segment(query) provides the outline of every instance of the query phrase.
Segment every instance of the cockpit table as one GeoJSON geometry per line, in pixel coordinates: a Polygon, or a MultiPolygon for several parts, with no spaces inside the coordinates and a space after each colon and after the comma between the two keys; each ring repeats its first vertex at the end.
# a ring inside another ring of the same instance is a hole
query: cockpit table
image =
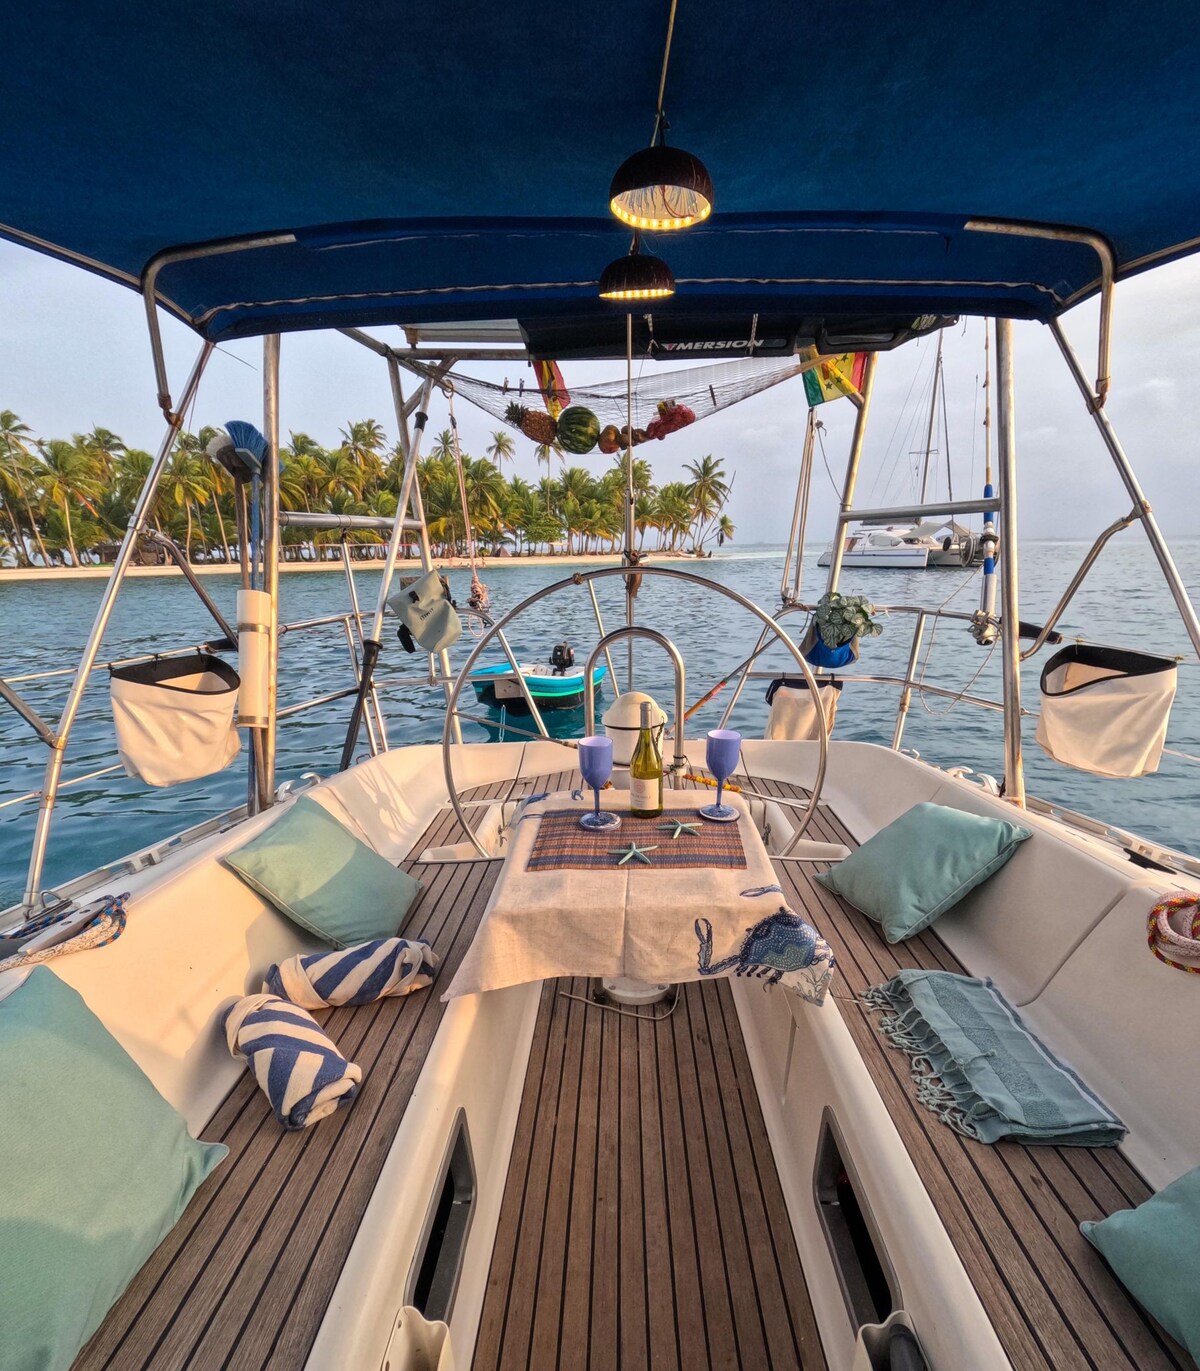
{"type": "Polygon", "coordinates": [[[621,827],[596,832],[580,828],[578,818],[593,802],[562,791],[529,802],[515,821],[503,867],[474,940],[443,999],[559,976],[624,977],[651,983],[675,983],[724,974],[749,975],[782,985],[820,1003],[833,967],[832,953],[809,924],[789,909],[759,833],[743,800],[732,794],[727,799],[740,810],[737,823],[714,824],[697,816],[701,797],[687,791],[667,792],[664,815],[651,820],[630,817],[626,791],[603,791],[601,806],[621,813],[621,827]]]}

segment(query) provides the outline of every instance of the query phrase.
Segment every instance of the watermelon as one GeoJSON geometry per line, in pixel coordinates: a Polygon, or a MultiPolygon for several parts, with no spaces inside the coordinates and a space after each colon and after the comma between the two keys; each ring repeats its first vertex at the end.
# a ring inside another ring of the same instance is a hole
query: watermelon
{"type": "Polygon", "coordinates": [[[559,415],[557,423],[557,438],[560,445],[566,452],[576,455],[587,454],[595,448],[600,437],[600,425],[596,415],[583,406],[575,405],[566,409],[559,415]]]}

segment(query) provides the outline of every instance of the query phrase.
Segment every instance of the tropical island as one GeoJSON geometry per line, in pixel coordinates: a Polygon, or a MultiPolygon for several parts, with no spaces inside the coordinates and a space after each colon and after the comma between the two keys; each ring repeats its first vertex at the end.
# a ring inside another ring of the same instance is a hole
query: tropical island
{"type": "MultiPolygon", "coordinates": [[[[0,568],[97,568],[113,558],[154,458],[101,426],[67,439],[38,437],[12,410],[0,410],[0,568]]],[[[546,472],[535,485],[503,469],[517,458],[513,435],[494,431],[483,458],[460,454],[469,526],[478,552],[483,556],[590,555],[617,553],[623,537],[624,453],[617,452],[602,471],[566,464],[566,454],[551,444],[534,445],[534,457],[546,472]]],[[[281,450],[280,499],[284,509],[393,518],[405,461],[376,420],[350,421],[331,447],[295,431],[281,450]]],[[[215,428],[179,434],[149,514],[150,526],[174,540],[194,564],[227,566],[237,562],[233,480],[205,455],[215,428]]],[[[734,537],[734,523],[726,510],[732,485],[721,460],[707,455],[685,465],[688,479],[656,484],[649,460],[633,457],[637,550],[666,555],[701,555],[734,537]]],[[[439,558],[466,555],[468,534],[451,430],[439,432],[417,467],[431,542],[439,558]]],[[[285,561],[311,563],[340,558],[340,533],[282,529],[281,555],[285,561]]],[[[382,558],[385,534],[356,529],[346,536],[353,559],[382,558]]],[[[138,553],[141,564],[159,564],[165,554],[149,546],[138,553]]]]}

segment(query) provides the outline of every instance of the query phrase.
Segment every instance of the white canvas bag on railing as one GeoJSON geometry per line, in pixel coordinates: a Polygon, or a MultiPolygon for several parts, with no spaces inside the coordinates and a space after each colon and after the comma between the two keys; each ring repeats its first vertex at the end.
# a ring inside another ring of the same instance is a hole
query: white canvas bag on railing
{"type": "Polygon", "coordinates": [[[128,774],[160,788],[219,772],[230,764],[239,751],[240,742],[234,720],[240,682],[237,672],[218,657],[197,653],[183,657],[153,660],[111,670],[111,699],[119,756],[128,774]]]}
{"type": "Polygon", "coordinates": [[[1113,777],[1135,777],[1156,772],[1161,757],[1177,681],[1177,666],[1173,659],[1120,649],[1078,643],[1060,651],[1047,661],[1040,680],[1041,702],[1036,738],[1044,750],[1060,763],[1098,775],[1113,777]]]}
{"type": "MultiPolygon", "coordinates": [[[[768,740],[816,740],[820,737],[816,705],[804,679],[783,677],[772,681],[767,692],[767,701],[770,706],[770,712],[764,736],[768,740]]],[[[818,697],[825,714],[827,729],[832,732],[843,682],[830,679],[818,681],[818,697]]]]}

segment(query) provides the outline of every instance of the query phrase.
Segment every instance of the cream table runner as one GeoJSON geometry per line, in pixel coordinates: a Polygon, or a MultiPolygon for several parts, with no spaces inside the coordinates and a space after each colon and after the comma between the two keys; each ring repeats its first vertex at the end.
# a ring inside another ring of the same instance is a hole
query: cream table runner
{"type": "MultiPolygon", "coordinates": [[[[652,983],[691,981],[722,974],[748,975],[785,986],[820,1004],[834,966],[831,950],[808,923],[787,908],[768,855],[743,800],[731,793],[727,801],[739,809],[736,833],[744,860],[736,858],[737,844],[722,840],[726,865],[682,866],[688,846],[705,847],[712,825],[694,813],[709,797],[689,792],[669,792],[666,817],[654,822],[653,839],[646,836],[646,821],[630,822],[626,811],[621,828],[593,833],[577,830],[603,859],[601,866],[545,866],[548,850],[562,850],[563,819],[550,821],[558,832],[555,844],[537,842],[544,817],[568,811],[578,816],[593,805],[562,791],[527,805],[514,826],[504,864],[475,937],[443,999],[559,976],[628,977],[652,983]],[[701,826],[700,832],[675,832],[677,816],[701,826]],[[634,856],[620,862],[634,840],[650,861],[634,856]]],[[[614,790],[601,793],[602,808],[627,811],[628,793],[614,790]]],[[[580,844],[571,841],[562,860],[579,863],[580,844]]]]}

